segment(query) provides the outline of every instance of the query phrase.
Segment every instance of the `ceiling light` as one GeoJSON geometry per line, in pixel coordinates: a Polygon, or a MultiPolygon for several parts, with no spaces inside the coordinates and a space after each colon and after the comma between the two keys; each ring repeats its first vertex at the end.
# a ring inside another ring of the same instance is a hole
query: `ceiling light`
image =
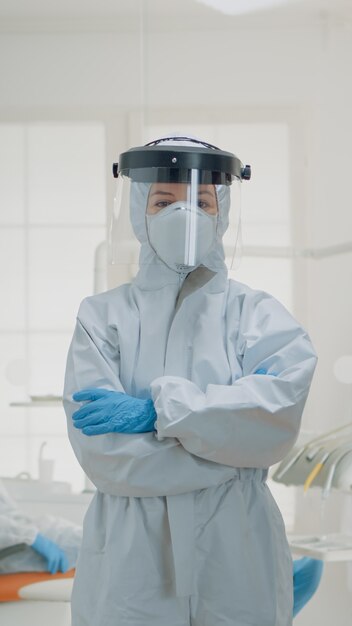
{"type": "Polygon", "coordinates": [[[268,9],[286,4],[287,4],[293,0],[196,0],[200,3],[219,11],[227,15],[239,15],[262,10],[268,9]]]}

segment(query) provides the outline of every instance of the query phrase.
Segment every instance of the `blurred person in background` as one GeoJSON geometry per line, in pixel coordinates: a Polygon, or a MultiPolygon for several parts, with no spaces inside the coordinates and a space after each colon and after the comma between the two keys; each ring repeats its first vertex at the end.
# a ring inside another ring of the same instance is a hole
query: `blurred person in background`
{"type": "Polygon", "coordinates": [[[60,572],[65,572],[75,567],[82,538],[82,528],[64,519],[48,515],[44,515],[35,517],[25,514],[10,496],[3,483],[0,481],[0,574],[20,572],[45,571],[54,574],[60,572]]]}

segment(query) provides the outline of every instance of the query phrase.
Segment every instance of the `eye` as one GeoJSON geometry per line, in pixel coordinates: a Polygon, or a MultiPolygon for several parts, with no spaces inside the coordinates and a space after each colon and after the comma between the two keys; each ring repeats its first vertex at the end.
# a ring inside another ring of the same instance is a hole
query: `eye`
{"type": "Polygon", "coordinates": [[[211,203],[201,200],[199,200],[198,203],[198,207],[205,212],[212,215],[216,215],[217,213],[217,208],[214,204],[210,202],[211,203]]]}
{"type": "Polygon", "coordinates": [[[165,201],[160,201],[155,203],[154,206],[160,209],[161,209],[165,208],[171,204],[169,201],[163,200],[165,201]]]}

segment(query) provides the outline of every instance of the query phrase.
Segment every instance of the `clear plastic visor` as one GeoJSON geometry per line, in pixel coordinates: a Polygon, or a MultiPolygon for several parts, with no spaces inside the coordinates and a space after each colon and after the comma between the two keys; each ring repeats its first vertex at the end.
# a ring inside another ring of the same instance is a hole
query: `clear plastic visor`
{"type": "Polygon", "coordinates": [[[209,179],[204,173],[196,169],[188,171],[187,182],[172,182],[162,175],[159,181],[148,182],[134,181],[120,174],[117,180],[116,192],[109,236],[109,259],[112,264],[129,266],[131,275],[135,274],[136,268],[145,263],[160,263],[179,273],[188,273],[200,265],[204,265],[215,271],[224,267],[226,261],[227,268],[232,269],[240,230],[240,182],[236,177],[231,185],[218,185],[203,181],[209,179]]]}

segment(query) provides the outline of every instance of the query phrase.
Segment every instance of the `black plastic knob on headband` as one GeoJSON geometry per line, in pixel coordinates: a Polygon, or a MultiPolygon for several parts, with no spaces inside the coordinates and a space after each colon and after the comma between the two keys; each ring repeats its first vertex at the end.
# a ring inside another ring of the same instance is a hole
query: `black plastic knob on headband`
{"type": "Polygon", "coordinates": [[[242,168],[241,173],[241,178],[245,180],[250,180],[251,176],[251,166],[247,164],[242,168]]]}

